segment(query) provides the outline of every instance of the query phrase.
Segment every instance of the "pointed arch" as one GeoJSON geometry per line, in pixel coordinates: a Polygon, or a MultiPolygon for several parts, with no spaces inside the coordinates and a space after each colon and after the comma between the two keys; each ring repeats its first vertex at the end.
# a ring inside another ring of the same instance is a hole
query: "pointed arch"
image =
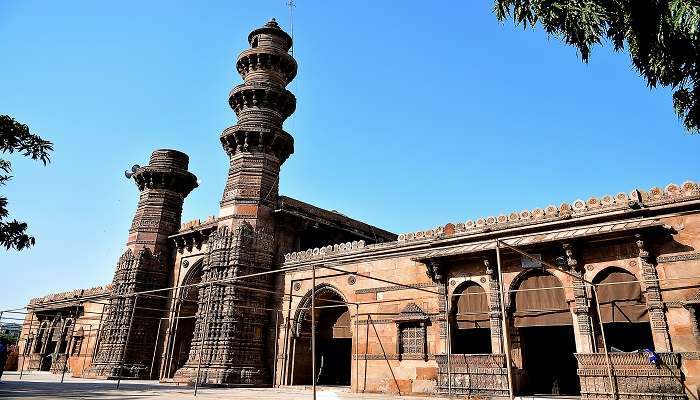
{"type": "Polygon", "coordinates": [[[474,281],[466,281],[459,284],[452,293],[452,297],[450,314],[455,316],[454,320],[459,329],[471,328],[489,328],[489,314],[487,288],[474,281]]]}
{"type": "Polygon", "coordinates": [[[487,290],[481,285],[474,281],[465,281],[456,287],[452,294],[450,312],[451,349],[454,354],[488,354],[492,353],[491,330],[487,290]]]}
{"type": "MultiPolygon", "coordinates": [[[[310,289],[302,298],[297,306],[296,313],[295,312],[293,334],[298,337],[301,331],[302,322],[305,320],[311,305],[312,292],[315,292],[310,289]]],[[[321,298],[330,299],[333,297],[337,297],[337,299],[347,304],[347,300],[346,298],[339,289],[332,285],[327,283],[316,284],[315,295],[317,299],[321,298]]]]}
{"type": "Polygon", "coordinates": [[[573,321],[562,282],[558,277],[547,271],[531,269],[519,274],[511,284],[508,296],[515,327],[538,326],[572,325],[573,321]]]}

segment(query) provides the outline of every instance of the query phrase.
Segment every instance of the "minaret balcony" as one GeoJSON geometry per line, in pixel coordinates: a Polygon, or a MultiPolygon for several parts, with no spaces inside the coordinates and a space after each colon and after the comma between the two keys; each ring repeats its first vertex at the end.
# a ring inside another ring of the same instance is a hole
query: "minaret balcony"
{"type": "MultiPolygon", "coordinates": [[[[291,115],[296,110],[296,99],[290,91],[272,86],[272,85],[257,82],[254,84],[244,84],[234,87],[229,94],[229,104],[239,118],[249,109],[268,109],[280,119],[279,124],[291,115]]],[[[271,119],[275,120],[275,115],[271,115],[271,119]]]]}
{"type": "Polygon", "coordinates": [[[258,47],[253,49],[248,49],[240,54],[236,63],[236,69],[243,79],[247,81],[252,80],[271,81],[283,87],[292,81],[295,77],[297,73],[297,64],[293,57],[287,53],[271,47],[258,47]]]}
{"type": "Polygon", "coordinates": [[[222,133],[220,139],[225,151],[231,156],[242,153],[263,153],[275,156],[283,163],[294,151],[294,141],[292,136],[283,130],[273,126],[262,124],[239,124],[225,129],[222,133]]]}

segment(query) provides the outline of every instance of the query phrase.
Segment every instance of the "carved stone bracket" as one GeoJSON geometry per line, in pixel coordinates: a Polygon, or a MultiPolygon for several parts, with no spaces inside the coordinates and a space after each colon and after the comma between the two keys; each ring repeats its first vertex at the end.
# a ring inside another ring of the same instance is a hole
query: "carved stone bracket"
{"type": "Polygon", "coordinates": [[[437,259],[431,259],[426,261],[426,274],[433,282],[438,283],[444,283],[444,266],[437,259]]]}

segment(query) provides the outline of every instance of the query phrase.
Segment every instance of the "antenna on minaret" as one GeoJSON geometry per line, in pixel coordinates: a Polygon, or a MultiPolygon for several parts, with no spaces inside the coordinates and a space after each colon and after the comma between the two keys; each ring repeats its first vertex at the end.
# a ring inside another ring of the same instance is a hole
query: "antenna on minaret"
{"type": "Polygon", "coordinates": [[[289,51],[289,52],[293,57],[294,42],[293,21],[293,8],[297,6],[294,4],[294,0],[288,0],[286,4],[288,5],[289,9],[290,30],[290,36],[292,39],[292,46],[289,51]]]}

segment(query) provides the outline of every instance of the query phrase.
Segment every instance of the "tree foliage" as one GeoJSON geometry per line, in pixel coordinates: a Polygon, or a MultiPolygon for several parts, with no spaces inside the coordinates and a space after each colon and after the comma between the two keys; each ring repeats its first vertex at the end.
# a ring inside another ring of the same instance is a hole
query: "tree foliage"
{"type": "MultiPolygon", "coordinates": [[[[45,165],[50,162],[50,153],[53,149],[53,144],[30,132],[28,126],[21,123],[6,115],[0,115],[0,153],[18,153],[31,159],[40,161],[45,165]]],[[[22,250],[35,244],[35,238],[26,233],[27,224],[16,220],[8,221],[7,218],[9,214],[7,207],[8,202],[6,197],[0,195],[0,245],[8,249],[22,250]]],[[[5,185],[11,178],[11,162],[0,158],[0,186],[5,185]]]]}
{"type": "Polygon", "coordinates": [[[511,19],[518,25],[533,27],[539,22],[546,32],[577,48],[583,62],[588,62],[593,47],[608,39],[616,51],[628,50],[634,65],[650,87],[662,86],[673,88],[673,104],[676,112],[689,132],[700,133],[700,0],[496,0],[494,10],[499,21],[511,19]]]}

